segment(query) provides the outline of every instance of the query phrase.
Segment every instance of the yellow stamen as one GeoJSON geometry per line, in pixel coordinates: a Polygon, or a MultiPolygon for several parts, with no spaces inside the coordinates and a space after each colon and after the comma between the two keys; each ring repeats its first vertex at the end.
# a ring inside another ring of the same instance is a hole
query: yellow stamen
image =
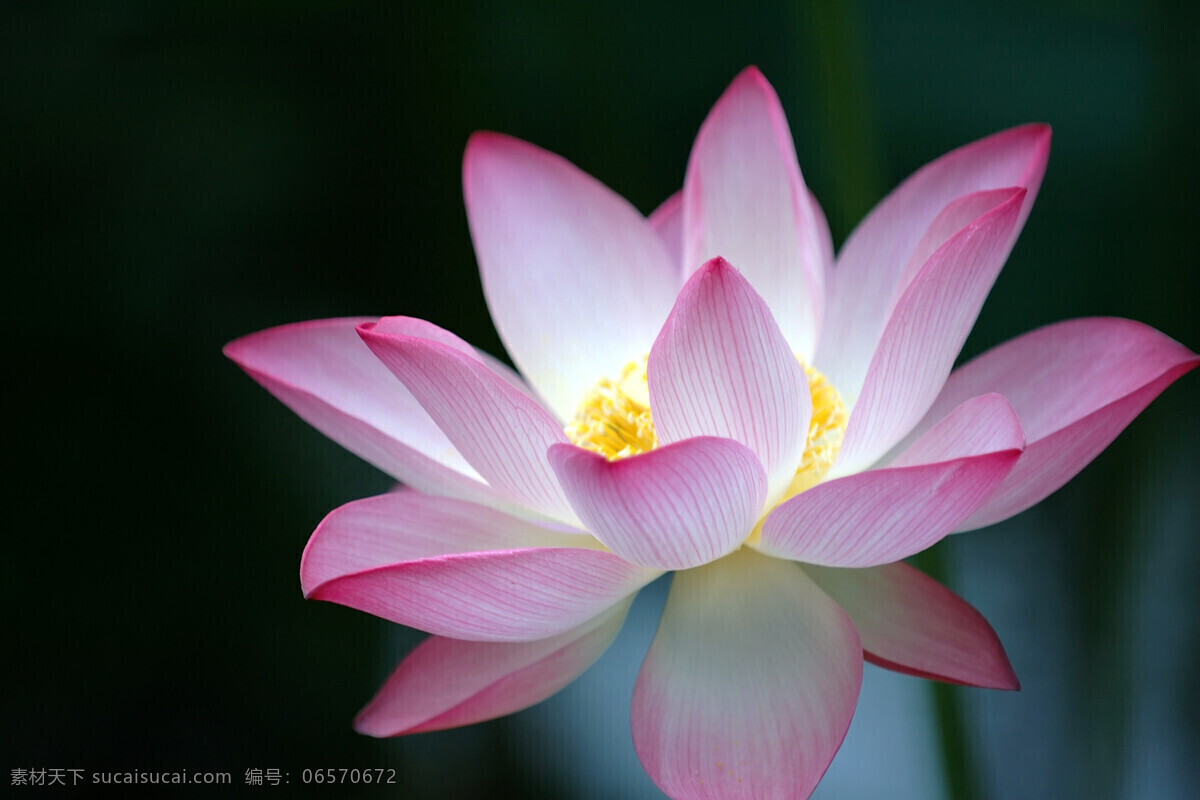
{"type": "Polygon", "coordinates": [[[576,413],[575,420],[564,429],[571,443],[602,455],[611,461],[651,450],[656,447],[657,441],[650,410],[646,371],[648,356],[637,362],[630,362],[623,369],[619,380],[601,379],[588,394],[576,413]]]}

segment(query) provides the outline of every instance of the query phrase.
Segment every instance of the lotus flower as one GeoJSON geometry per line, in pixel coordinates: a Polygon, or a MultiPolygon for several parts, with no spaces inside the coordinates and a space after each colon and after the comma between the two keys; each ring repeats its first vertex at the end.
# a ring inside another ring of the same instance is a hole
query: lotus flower
{"type": "Polygon", "coordinates": [[[1041,124],[1015,128],[957,149],[916,172],[869,213],[835,258],[823,212],[804,184],[780,101],[753,67],[736,78],[705,121],[693,146],[682,190],[645,219],[625,200],[560,157],[500,134],[476,133],[465,150],[464,188],[471,233],[492,318],[520,374],[431,323],[408,317],[324,320],[271,329],[232,342],[225,353],[305,420],[404,484],[404,488],[335,509],[314,532],[300,567],[305,596],[341,603],[433,634],[405,658],[355,722],[363,734],[389,736],[465,725],[522,709],[558,691],[594,662],[613,640],[637,591],[666,571],[676,571],[661,622],[632,692],[632,730],[637,753],[651,778],[671,797],[807,797],[839,749],[856,705],[864,659],[900,672],[974,686],[1015,689],[1017,680],[995,633],[981,615],[947,589],[901,561],[950,534],[989,525],[1032,506],[1081,471],[1161,390],[1200,362],[1186,347],[1135,321],[1095,318],[1053,324],[995,348],[952,372],[954,361],[1034,202],[1048,157],[1050,130],[1041,124]]]}

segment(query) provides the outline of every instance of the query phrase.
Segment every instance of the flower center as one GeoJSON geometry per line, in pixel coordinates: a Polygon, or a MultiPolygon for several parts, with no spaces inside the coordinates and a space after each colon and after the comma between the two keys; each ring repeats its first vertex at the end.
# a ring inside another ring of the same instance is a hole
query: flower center
{"type": "MultiPolygon", "coordinates": [[[[573,444],[600,454],[612,461],[652,450],[658,445],[651,414],[647,380],[648,355],[636,361],[625,364],[619,379],[602,378],[585,398],[565,432],[573,444]]],[[[800,463],[783,499],[787,499],[817,484],[832,467],[841,445],[848,417],[848,413],[839,393],[822,373],[800,361],[807,377],[812,404],[812,414],[804,452],[800,463]]]]}
{"type": "Polygon", "coordinates": [[[652,450],[658,445],[651,415],[647,379],[648,356],[643,356],[639,361],[626,364],[618,380],[602,378],[587,395],[576,413],[574,421],[565,428],[566,435],[573,444],[600,454],[611,461],[652,450]]]}

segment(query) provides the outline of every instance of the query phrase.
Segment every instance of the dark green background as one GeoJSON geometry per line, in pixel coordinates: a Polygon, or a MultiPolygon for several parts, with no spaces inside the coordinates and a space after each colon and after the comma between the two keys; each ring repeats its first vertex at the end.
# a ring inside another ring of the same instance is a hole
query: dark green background
{"type": "MultiPolygon", "coordinates": [[[[941,152],[1009,125],[1041,119],[1056,129],[1048,174],[1030,220],[965,349],[968,355],[1049,321],[1080,315],[1132,316],[1198,348],[1200,24],[1194,3],[1136,2],[895,3],[871,0],[853,5],[787,3],[738,11],[708,2],[584,4],[526,3],[5,3],[0,11],[0,115],[8,456],[3,586],[7,670],[0,766],[44,768],[204,770],[282,767],[296,780],[302,767],[395,767],[406,797],[563,796],[529,757],[515,757],[511,721],[387,742],[357,736],[349,720],[417,636],[343,607],[301,601],[296,570],[307,535],[331,507],[387,488],[388,480],[307,428],[219,354],[227,340],[275,324],[318,317],[401,313],[428,318],[492,352],[502,352],[482,299],[461,201],[459,165],[466,137],[477,128],[505,131],[564,155],[648,212],[681,184],[691,141],[707,110],[741,67],[757,63],[781,94],[808,183],[823,203],[837,243],[886,189],[941,152]]],[[[1200,380],[1190,374],[1147,411],[1090,469],[1040,510],[1071,635],[1056,641],[1070,744],[1040,741],[1038,707],[1027,707],[1028,750],[997,751],[978,721],[952,728],[949,774],[959,793],[981,796],[995,781],[979,774],[980,751],[1012,771],[1057,745],[1065,790],[1090,798],[1140,796],[1123,784],[1140,680],[1132,647],[1145,534],[1163,523],[1161,476],[1174,476],[1172,531],[1196,534],[1200,380]]],[[[1163,623],[1188,682],[1178,700],[1185,753],[1200,750],[1200,626],[1195,586],[1163,623]]],[[[1035,617],[1017,649],[1000,629],[1027,688],[1046,667],[1035,617]]],[[[975,536],[994,551],[1026,529],[1028,515],[975,536]]],[[[1200,542],[1177,548],[1186,570],[1200,569],[1200,542]]],[[[960,537],[945,562],[972,558],[972,540],[960,537]]],[[[352,789],[318,788],[314,797],[356,796],[352,789]]],[[[957,689],[941,709],[966,715],[957,689]]],[[[1030,593],[1045,590],[1045,571],[1032,570],[1030,593]]]]}

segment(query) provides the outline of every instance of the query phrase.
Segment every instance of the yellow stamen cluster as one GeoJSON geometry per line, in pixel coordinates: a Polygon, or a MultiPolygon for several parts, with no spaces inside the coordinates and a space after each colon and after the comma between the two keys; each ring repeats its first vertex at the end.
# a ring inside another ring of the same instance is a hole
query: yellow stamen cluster
{"type": "Polygon", "coordinates": [[[819,483],[832,466],[840,449],[849,415],[845,405],[838,391],[819,371],[801,362],[806,373],[812,404],[812,413],[805,450],[794,478],[785,495],[785,500],[819,483]]]}
{"type": "Polygon", "coordinates": [[[647,356],[637,362],[630,362],[623,369],[619,380],[601,379],[588,394],[578,410],[573,423],[565,428],[566,436],[576,445],[600,454],[611,461],[651,450],[656,447],[657,441],[651,415],[646,374],[647,356]]]}

